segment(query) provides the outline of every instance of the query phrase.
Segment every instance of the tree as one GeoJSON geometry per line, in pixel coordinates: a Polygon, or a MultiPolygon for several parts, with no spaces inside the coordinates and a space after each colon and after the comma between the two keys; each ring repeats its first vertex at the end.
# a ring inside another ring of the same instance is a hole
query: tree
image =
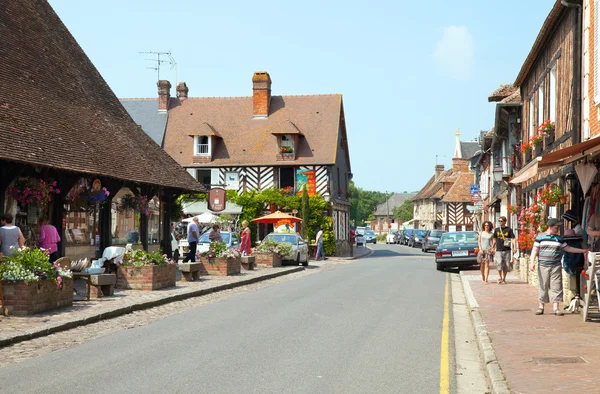
{"type": "Polygon", "coordinates": [[[350,182],[350,193],[351,197],[350,200],[351,204],[350,213],[350,219],[353,220],[356,226],[363,225],[366,220],[369,220],[369,216],[372,215],[378,205],[385,202],[389,196],[384,193],[376,191],[367,191],[357,187],[354,182],[350,182]]]}
{"type": "Polygon", "coordinates": [[[406,222],[413,219],[414,211],[414,204],[412,200],[406,200],[398,207],[394,208],[393,212],[394,218],[399,218],[402,222],[406,222]]]}
{"type": "Polygon", "coordinates": [[[308,191],[305,185],[302,195],[302,218],[303,220],[301,228],[301,233],[302,237],[306,240],[308,239],[309,219],[310,215],[310,205],[308,191]]]}

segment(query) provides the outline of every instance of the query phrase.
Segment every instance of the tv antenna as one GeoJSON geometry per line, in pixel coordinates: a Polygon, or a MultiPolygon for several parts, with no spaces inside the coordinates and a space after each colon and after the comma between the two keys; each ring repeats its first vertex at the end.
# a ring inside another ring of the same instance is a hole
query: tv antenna
{"type": "Polygon", "coordinates": [[[152,67],[146,67],[147,69],[151,69],[157,71],[157,80],[160,80],[160,70],[162,64],[169,64],[171,69],[177,66],[176,60],[172,57],[171,51],[165,52],[145,51],[147,52],[138,52],[141,54],[149,54],[157,58],[148,58],[144,60],[154,63],[152,67]]]}
{"type": "Polygon", "coordinates": [[[435,159],[435,164],[438,165],[438,157],[446,158],[445,157],[447,156],[445,155],[440,155],[436,154],[435,156],[436,160],[435,159]]]}

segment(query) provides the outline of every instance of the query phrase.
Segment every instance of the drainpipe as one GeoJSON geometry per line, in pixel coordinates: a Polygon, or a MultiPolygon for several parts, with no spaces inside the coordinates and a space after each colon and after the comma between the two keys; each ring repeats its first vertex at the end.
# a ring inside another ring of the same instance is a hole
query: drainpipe
{"type": "Polygon", "coordinates": [[[561,4],[568,8],[575,8],[574,12],[573,51],[573,93],[572,102],[573,124],[573,134],[572,139],[574,144],[581,142],[582,133],[581,126],[581,93],[582,57],[582,35],[581,22],[582,6],[577,3],[572,3],[566,0],[561,0],[561,4]]]}

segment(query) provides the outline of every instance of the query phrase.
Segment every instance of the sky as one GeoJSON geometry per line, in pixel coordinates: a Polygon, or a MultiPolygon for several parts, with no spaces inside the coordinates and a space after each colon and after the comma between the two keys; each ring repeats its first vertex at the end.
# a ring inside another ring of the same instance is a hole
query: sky
{"type": "Polygon", "coordinates": [[[272,95],[342,94],[349,142],[351,166],[355,184],[366,190],[398,192],[419,190],[433,174],[435,163],[450,167],[454,151],[456,130],[461,129],[461,140],[470,141],[493,126],[495,105],[486,99],[501,83],[513,83],[555,0],[469,0],[458,2],[445,0],[413,1],[349,1],[307,0],[299,2],[267,0],[261,1],[204,1],[106,0],[99,2],[72,0],[48,0],[51,5],[118,97],[157,97],[157,74],[144,51],[171,52],[178,66],[162,65],[160,78],[171,80],[173,96],[176,81],[186,81],[190,97],[252,96],[251,77],[255,71],[267,70],[272,78],[272,95]]]}

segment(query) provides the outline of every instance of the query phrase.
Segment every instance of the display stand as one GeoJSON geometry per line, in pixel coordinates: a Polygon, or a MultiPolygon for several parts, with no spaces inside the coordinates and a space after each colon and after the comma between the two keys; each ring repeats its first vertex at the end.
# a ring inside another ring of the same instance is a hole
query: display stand
{"type": "Polygon", "coordinates": [[[598,292],[599,286],[598,279],[596,275],[596,271],[600,268],[600,253],[588,252],[587,276],[582,281],[584,286],[585,292],[584,306],[583,313],[583,319],[586,323],[588,314],[590,301],[591,301],[591,293],[594,288],[596,291],[596,295],[598,299],[598,305],[600,305],[600,293],[598,292]]]}

